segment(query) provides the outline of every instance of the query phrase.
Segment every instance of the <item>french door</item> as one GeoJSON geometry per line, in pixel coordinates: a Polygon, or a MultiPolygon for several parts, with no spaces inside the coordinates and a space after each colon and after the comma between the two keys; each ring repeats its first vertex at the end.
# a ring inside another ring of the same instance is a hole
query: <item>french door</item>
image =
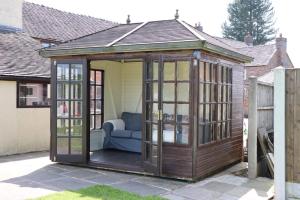
{"type": "Polygon", "coordinates": [[[86,132],[87,116],[86,112],[87,92],[87,66],[86,60],[59,60],[53,62],[52,68],[51,91],[52,98],[51,119],[51,159],[58,162],[79,163],[84,163],[87,161],[86,146],[86,132]]]}
{"type": "Polygon", "coordinates": [[[184,145],[186,146],[190,144],[190,113],[191,97],[190,89],[191,83],[190,74],[191,58],[189,57],[158,56],[149,58],[144,65],[144,127],[143,150],[144,166],[146,171],[159,175],[162,174],[162,168],[163,144],[172,145],[184,145]]]}

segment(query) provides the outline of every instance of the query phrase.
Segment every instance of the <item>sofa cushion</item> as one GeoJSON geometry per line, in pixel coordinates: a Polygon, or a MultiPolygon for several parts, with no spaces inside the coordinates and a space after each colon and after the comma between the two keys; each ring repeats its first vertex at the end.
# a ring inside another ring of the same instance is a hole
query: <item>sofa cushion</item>
{"type": "Polygon", "coordinates": [[[131,136],[133,137],[131,138],[137,139],[141,139],[142,138],[141,131],[133,131],[131,136]]]}
{"type": "Polygon", "coordinates": [[[111,132],[111,136],[114,137],[129,138],[131,138],[131,131],[127,130],[115,130],[111,132]]]}
{"type": "Polygon", "coordinates": [[[125,128],[126,130],[137,131],[141,131],[142,121],[142,115],[141,113],[137,113],[123,112],[121,118],[124,120],[125,124],[125,128]]]}

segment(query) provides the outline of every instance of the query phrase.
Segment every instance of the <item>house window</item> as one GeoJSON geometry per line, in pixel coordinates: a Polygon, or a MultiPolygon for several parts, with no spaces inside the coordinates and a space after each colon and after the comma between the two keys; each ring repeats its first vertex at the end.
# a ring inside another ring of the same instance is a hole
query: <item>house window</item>
{"type": "Polygon", "coordinates": [[[200,62],[199,75],[199,104],[198,117],[199,121],[198,138],[198,143],[199,145],[208,143],[224,139],[231,137],[231,129],[232,107],[232,69],[228,67],[210,63],[200,62]]]}
{"type": "Polygon", "coordinates": [[[102,126],[104,118],[104,71],[102,70],[90,70],[90,128],[91,130],[95,129],[99,129],[103,127],[102,126]]]}
{"type": "Polygon", "coordinates": [[[50,105],[49,85],[48,83],[42,83],[22,82],[18,82],[17,85],[17,107],[49,107],[50,105]]]}

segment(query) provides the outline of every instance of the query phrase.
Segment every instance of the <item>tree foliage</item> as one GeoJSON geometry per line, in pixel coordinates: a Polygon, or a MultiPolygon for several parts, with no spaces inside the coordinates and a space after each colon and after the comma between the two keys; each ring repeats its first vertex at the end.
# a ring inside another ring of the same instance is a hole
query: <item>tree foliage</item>
{"type": "Polygon", "coordinates": [[[227,11],[229,15],[228,21],[225,21],[223,25],[222,24],[223,35],[225,38],[234,39],[240,41],[244,41],[245,34],[250,33],[253,37],[253,41],[254,45],[266,43],[274,38],[277,31],[274,27],[274,13],[275,15],[274,9],[270,0],[234,0],[234,2],[229,4],[227,11]]]}

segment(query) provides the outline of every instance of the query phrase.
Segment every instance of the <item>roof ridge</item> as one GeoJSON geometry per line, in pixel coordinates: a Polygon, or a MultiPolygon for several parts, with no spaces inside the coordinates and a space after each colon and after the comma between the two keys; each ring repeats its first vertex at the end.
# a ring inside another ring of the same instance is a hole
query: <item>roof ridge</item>
{"type": "Polygon", "coordinates": [[[190,32],[194,35],[200,40],[204,41],[207,40],[198,33],[197,32],[194,28],[192,28],[190,24],[186,23],[185,21],[181,21],[178,19],[175,20],[178,22],[183,26],[190,32]]]}
{"type": "Polygon", "coordinates": [[[101,18],[96,17],[88,15],[75,13],[73,12],[65,11],[55,8],[48,6],[46,6],[44,5],[31,2],[24,1],[24,4],[31,4],[31,5],[43,7],[50,10],[54,10],[60,12],[68,14],[76,15],[84,17],[92,18],[97,20],[101,20],[107,22],[116,24],[120,24],[119,23],[112,21],[101,18]]]}
{"type": "Polygon", "coordinates": [[[141,28],[147,24],[149,22],[145,21],[147,22],[142,23],[139,25],[135,27],[135,28],[128,32],[124,34],[118,38],[111,42],[104,46],[108,47],[111,46],[116,43],[122,40],[133,33],[141,28]]]}

